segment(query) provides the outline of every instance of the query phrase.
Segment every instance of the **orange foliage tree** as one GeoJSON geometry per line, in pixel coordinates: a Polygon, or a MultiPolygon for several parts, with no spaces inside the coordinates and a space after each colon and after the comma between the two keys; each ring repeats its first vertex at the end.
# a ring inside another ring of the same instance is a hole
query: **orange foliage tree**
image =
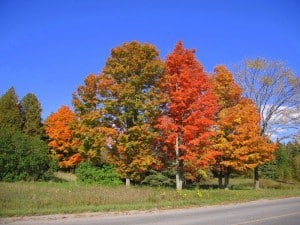
{"type": "Polygon", "coordinates": [[[81,129],[82,148],[86,154],[87,158],[96,157],[103,163],[111,163],[115,165],[117,171],[122,178],[126,179],[126,184],[129,185],[131,180],[140,180],[142,174],[148,171],[151,166],[157,162],[152,151],[152,144],[153,140],[156,136],[156,132],[151,127],[152,124],[159,111],[159,91],[156,84],[163,73],[163,63],[158,56],[158,52],[154,46],[133,41],[122,45],[112,49],[111,54],[107,61],[102,73],[98,75],[89,75],[85,80],[85,85],[79,87],[77,91],[73,96],[73,102],[76,113],[79,117],[81,129]]]}
{"type": "Polygon", "coordinates": [[[46,132],[49,138],[48,146],[50,147],[51,153],[57,157],[59,161],[59,167],[61,168],[70,169],[75,167],[81,160],[80,154],[78,153],[78,149],[79,143],[74,137],[74,133],[71,127],[76,121],[75,115],[69,107],[65,106],[61,106],[57,112],[53,113],[47,117],[44,124],[46,132]]]}
{"type": "Polygon", "coordinates": [[[178,190],[182,189],[182,183],[185,175],[185,171],[190,171],[191,168],[197,168],[206,166],[214,157],[213,152],[206,149],[210,144],[210,138],[213,133],[212,127],[214,123],[213,119],[216,111],[217,105],[216,101],[209,84],[209,80],[203,69],[202,65],[195,59],[194,50],[190,50],[184,49],[182,42],[180,40],[175,47],[174,51],[168,55],[165,63],[166,65],[164,77],[161,83],[161,90],[165,93],[168,100],[164,105],[163,110],[163,115],[158,119],[158,123],[156,127],[162,132],[161,140],[165,143],[163,150],[168,157],[176,161],[176,186],[178,190]]]}
{"type": "Polygon", "coordinates": [[[249,99],[241,97],[242,90],[239,86],[235,84],[231,74],[224,66],[219,66],[215,68],[215,73],[212,78],[213,88],[219,104],[219,110],[217,114],[217,122],[214,147],[218,152],[217,163],[215,166],[215,171],[217,171],[219,176],[219,185],[222,186],[222,176],[225,175],[225,185],[227,188],[229,181],[229,176],[232,171],[239,172],[244,172],[272,159],[272,153],[275,149],[277,147],[266,138],[261,136],[259,123],[260,121],[260,115],[254,103],[249,99]]]}

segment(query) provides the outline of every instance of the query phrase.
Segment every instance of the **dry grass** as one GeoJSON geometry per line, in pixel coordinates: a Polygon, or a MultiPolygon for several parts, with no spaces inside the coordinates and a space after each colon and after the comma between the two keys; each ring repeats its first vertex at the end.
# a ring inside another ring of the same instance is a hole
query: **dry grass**
{"type": "Polygon", "coordinates": [[[76,181],[76,175],[73,173],[60,172],[56,172],[55,174],[54,172],[54,176],[59,179],[66,181],[76,181]]]}
{"type": "MultiPolygon", "coordinates": [[[[127,188],[123,186],[110,187],[91,185],[80,185],[75,182],[66,182],[60,183],[48,182],[50,183],[42,182],[30,183],[26,182],[8,183],[0,182],[0,216],[14,216],[35,215],[61,213],[69,213],[109,211],[144,210],[158,208],[170,208],[183,207],[195,205],[200,206],[205,205],[254,200],[262,198],[276,198],[296,196],[300,196],[300,190],[299,186],[291,185],[287,188],[281,189],[262,189],[258,191],[242,189],[225,191],[220,189],[202,190],[195,189],[178,192],[173,189],[142,187],[140,186],[127,188]]],[[[250,180],[242,185],[249,185],[250,180]]]]}

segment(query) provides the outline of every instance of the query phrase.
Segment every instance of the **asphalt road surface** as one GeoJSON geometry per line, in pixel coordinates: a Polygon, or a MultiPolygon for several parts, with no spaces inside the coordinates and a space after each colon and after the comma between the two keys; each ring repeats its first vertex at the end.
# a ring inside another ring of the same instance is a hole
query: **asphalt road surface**
{"type": "Polygon", "coordinates": [[[160,210],[144,212],[110,213],[97,213],[70,215],[58,215],[33,217],[0,219],[0,224],[19,225],[32,225],[30,224],[43,225],[120,225],[148,225],[152,224],[161,225],[246,225],[300,225],[300,198],[287,198],[289,199],[267,200],[262,200],[245,203],[219,206],[198,207],[198,208],[167,210],[160,210]]]}

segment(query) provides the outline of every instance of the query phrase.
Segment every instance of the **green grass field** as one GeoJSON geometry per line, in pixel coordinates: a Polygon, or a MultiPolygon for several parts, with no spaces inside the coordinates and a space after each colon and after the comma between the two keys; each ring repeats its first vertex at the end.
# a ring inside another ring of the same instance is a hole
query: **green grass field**
{"type": "Polygon", "coordinates": [[[72,175],[67,182],[32,182],[0,183],[0,217],[36,215],[63,213],[99,212],[116,211],[139,210],[162,209],[220,204],[240,202],[261,199],[280,198],[296,196],[300,196],[300,184],[287,184],[266,180],[261,181],[262,189],[256,191],[251,189],[252,180],[248,179],[231,179],[232,189],[227,191],[222,189],[190,189],[179,192],[173,189],[167,188],[154,188],[142,186],[133,186],[127,189],[125,186],[109,187],[93,185],[87,185],[77,184],[72,175]]]}

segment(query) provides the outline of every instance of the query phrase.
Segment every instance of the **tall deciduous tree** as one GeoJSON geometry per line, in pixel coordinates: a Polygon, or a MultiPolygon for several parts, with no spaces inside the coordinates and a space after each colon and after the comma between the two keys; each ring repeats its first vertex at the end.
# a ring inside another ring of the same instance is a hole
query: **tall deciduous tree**
{"type": "Polygon", "coordinates": [[[71,128],[72,124],[75,123],[76,119],[75,115],[69,107],[65,106],[61,106],[57,112],[51,114],[45,121],[45,130],[49,138],[48,145],[51,149],[52,154],[58,158],[59,162],[59,168],[65,168],[70,169],[77,165],[81,160],[80,154],[78,152],[79,143],[74,137],[74,133],[71,128]]]}
{"type": "Polygon", "coordinates": [[[35,95],[31,93],[29,93],[23,97],[21,101],[21,113],[23,122],[22,127],[23,132],[31,136],[39,136],[39,138],[42,134],[41,112],[42,111],[40,103],[35,95]]]}
{"type": "Polygon", "coordinates": [[[219,110],[223,110],[222,109],[231,107],[235,105],[239,102],[241,98],[242,90],[234,81],[232,74],[229,72],[225,66],[220,65],[220,66],[215,67],[214,72],[214,73],[211,78],[214,94],[216,95],[219,107],[219,110]]]}
{"type": "MultiPolygon", "coordinates": [[[[232,75],[227,69],[226,67],[221,65],[214,68],[214,74],[212,74],[211,81],[214,93],[217,99],[218,103],[218,108],[216,120],[217,122],[217,129],[219,130],[222,128],[218,126],[220,121],[220,114],[222,110],[235,106],[239,102],[241,98],[242,89],[234,82],[232,75]]],[[[226,172],[225,168],[221,163],[224,156],[220,147],[218,150],[219,152],[216,163],[214,167],[214,172],[217,173],[219,181],[219,187],[223,187],[222,179],[226,172]]],[[[219,144],[220,139],[216,138],[215,140],[215,144],[219,144]]]]}
{"type": "MultiPolygon", "coordinates": [[[[260,133],[262,137],[266,135],[268,136],[275,135],[279,138],[285,138],[285,136],[281,136],[279,132],[283,130],[289,131],[289,137],[292,130],[295,134],[299,132],[300,122],[299,118],[300,96],[300,78],[294,75],[292,71],[286,67],[283,63],[275,61],[270,61],[259,58],[252,60],[246,60],[243,64],[238,66],[235,72],[235,77],[238,83],[243,89],[243,95],[248,98],[252,99],[256,105],[260,113],[261,119],[260,125],[261,129],[260,133]]],[[[255,184],[256,188],[259,188],[259,184],[258,167],[255,170],[255,184]]]]}
{"type": "Polygon", "coordinates": [[[130,180],[140,179],[138,175],[146,172],[151,165],[156,161],[151,151],[152,138],[156,135],[150,126],[158,112],[158,104],[159,99],[158,90],[156,86],[163,73],[164,64],[159,57],[158,52],[154,46],[149,44],[144,44],[134,41],[129,43],[125,43],[117,48],[112,49],[111,54],[106,63],[103,72],[106,77],[110,78],[113,84],[110,86],[108,99],[105,103],[105,109],[107,114],[110,118],[114,127],[118,130],[119,134],[117,141],[117,146],[112,153],[115,164],[123,164],[118,169],[125,179],[128,186],[130,180]]]}
{"type": "Polygon", "coordinates": [[[236,105],[228,108],[225,108],[218,113],[218,127],[216,131],[216,140],[215,149],[220,152],[220,161],[218,162],[221,166],[225,175],[225,186],[228,187],[229,176],[231,172],[244,172],[250,169],[253,169],[257,166],[272,160],[272,154],[276,148],[275,144],[270,143],[268,139],[260,135],[260,128],[259,124],[260,118],[259,114],[255,105],[251,100],[242,98],[236,105]]]}
{"type": "Polygon", "coordinates": [[[159,90],[155,87],[163,72],[163,62],[159,59],[158,52],[154,46],[133,41],[112,49],[111,54],[107,61],[102,73],[88,76],[84,86],[80,86],[74,95],[73,102],[76,112],[85,126],[87,133],[85,150],[96,148],[100,149],[100,152],[92,151],[99,157],[104,154],[105,160],[110,162],[117,166],[118,171],[121,176],[126,179],[126,184],[129,185],[131,180],[139,179],[139,175],[147,171],[148,169],[155,161],[151,151],[151,143],[155,133],[150,127],[159,111],[159,90]],[[98,135],[94,132],[90,133],[94,129],[98,130],[98,135]],[[142,136],[135,134],[143,134],[142,136]]]}
{"type": "Polygon", "coordinates": [[[259,123],[260,121],[260,116],[256,106],[250,99],[242,98],[242,90],[234,81],[231,73],[223,66],[217,66],[212,77],[212,83],[214,92],[217,97],[219,105],[219,110],[217,114],[217,122],[215,140],[215,149],[220,152],[217,159],[216,169],[219,174],[219,185],[222,186],[222,175],[225,175],[225,186],[228,186],[229,175],[231,171],[244,172],[272,159],[272,153],[275,149],[275,145],[269,143],[268,139],[261,136],[259,123]]]}
{"type": "Polygon", "coordinates": [[[204,71],[202,66],[195,58],[195,51],[184,49],[183,44],[180,40],[176,45],[174,51],[167,56],[165,74],[161,86],[162,90],[166,93],[168,100],[165,104],[163,109],[164,115],[159,118],[157,128],[160,129],[163,135],[163,139],[166,145],[163,149],[169,157],[176,161],[176,186],[178,190],[182,189],[182,184],[184,177],[185,168],[189,167],[189,164],[195,164],[204,166],[210,158],[205,149],[210,143],[210,138],[213,133],[211,128],[214,123],[213,119],[217,106],[215,98],[211,91],[208,78],[204,71]],[[206,155],[205,159],[200,156],[206,155]]]}
{"type": "Polygon", "coordinates": [[[18,96],[16,94],[15,90],[12,86],[5,94],[1,96],[0,101],[0,128],[8,129],[14,131],[20,130],[21,128],[21,120],[20,109],[18,100],[18,96]]]}

